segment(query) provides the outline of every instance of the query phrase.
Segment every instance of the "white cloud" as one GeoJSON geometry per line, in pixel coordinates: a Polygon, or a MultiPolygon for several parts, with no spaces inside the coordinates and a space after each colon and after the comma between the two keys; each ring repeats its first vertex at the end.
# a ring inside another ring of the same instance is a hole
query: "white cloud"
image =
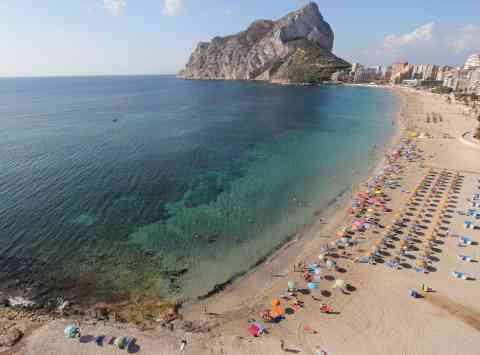
{"type": "Polygon", "coordinates": [[[433,40],[433,33],[435,26],[435,22],[430,22],[417,28],[411,32],[401,35],[389,35],[385,37],[383,45],[384,49],[395,50],[400,49],[406,46],[416,45],[420,42],[427,42],[433,40]]]}
{"type": "Polygon", "coordinates": [[[177,16],[184,12],[184,7],[183,0],[165,0],[164,2],[164,6],[163,13],[168,16],[177,16]]]}
{"type": "Polygon", "coordinates": [[[480,25],[468,24],[458,30],[455,34],[451,36],[447,39],[447,43],[448,47],[452,49],[457,54],[468,52],[476,52],[480,51],[480,25]]]}
{"type": "Polygon", "coordinates": [[[480,52],[480,24],[471,24],[460,26],[453,30],[446,27],[439,27],[433,22],[429,22],[409,32],[401,34],[391,34],[384,37],[381,41],[371,45],[362,51],[357,48],[355,53],[350,56],[355,61],[363,62],[367,64],[390,63],[401,61],[408,61],[414,63],[429,63],[455,65],[462,65],[468,54],[480,52]]]}
{"type": "Polygon", "coordinates": [[[105,9],[115,16],[119,15],[123,9],[127,6],[126,0],[103,0],[103,4],[105,9]]]}

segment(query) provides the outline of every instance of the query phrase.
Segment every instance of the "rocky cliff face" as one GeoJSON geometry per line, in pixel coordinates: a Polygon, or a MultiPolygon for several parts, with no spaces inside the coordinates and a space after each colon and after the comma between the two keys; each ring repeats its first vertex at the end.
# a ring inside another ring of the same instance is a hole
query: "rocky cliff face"
{"type": "Polygon", "coordinates": [[[189,79],[250,80],[264,80],[294,82],[310,82],[328,79],[334,71],[350,67],[348,63],[333,55],[331,51],[333,47],[334,35],[328,23],[324,20],[315,2],[309,4],[277,21],[259,20],[251,24],[247,30],[232,36],[213,38],[211,42],[203,42],[199,43],[191,56],[186,68],[180,72],[179,76],[189,79]]]}

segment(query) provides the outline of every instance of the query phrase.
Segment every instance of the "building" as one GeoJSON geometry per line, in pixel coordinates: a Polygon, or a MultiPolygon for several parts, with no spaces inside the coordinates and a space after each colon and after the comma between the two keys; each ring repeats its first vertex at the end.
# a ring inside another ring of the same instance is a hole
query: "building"
{"type": "Polygon", "coordinates": [[[392,71],[392,67],[388,66],[382,66],[382,72],[380,78],[381,79],[387,81],[389,81],[391,79],[392,71]]]}
{"type": "Polygon", "coordinates": [[[355,72],[353,80],[354,83],[366,83],[375,81],[377,76],[377,72],[376,68],[360,68],[355,72]]]}
{"type": "Polygon", "coordinates": [[[417,64],[413,66],[412,74],[412,78],[410,79],[429,80],[436,80],[437,78],[437,74],[439,70],[439,66],[430,64],[417,64]]]}
{"type": "Polygon", "coordinates": [[[406,79],[402,81],[402,85],[408,86],[415,87],[419,86],[420,80],[416,79],[406,79]]]}
{"type": "Polygon", "coordinates": [[[356,63],[353,63],[351,68],[351,72],[354,73],[358,70],[363,67],[360,63],[354,62],[356,63]]]}
{"type": "Polygon", "coordinates": [[[455,91],[464,92],[468,92],[471,85],[472,75],[475,71],[462,69],[453,69],[447,72],[443,84],[443,86],[451,88],[455,91]]]}
{"type": "Polygon", "coordinates": [[[480,95],[480,68],[477,68],[471,72],[470,80],[470,84],[468,90],[471,93],[478,95],[480,95]]]}
{"type": "Polygon", "coordinates": [[[335,82],[340,82],[347,81],[348,79],[348,73],[344,71],[338,71],[334,73],[333,73],[331,77],[331,80],[335,82]]]}
{"type": "Polygon", "coordinates": [[[443,86],[443,81],[435,80],[423,80],[419,82],[420,87],[426,88],[430,88],[439,87],[443,86]]]}
{"type": "Polygon", "coordinates": [[[468,57],[464,66],[464,68],[465,70],[469,70],[473,69],[480,68],[480,54],[473,54],[468,57]]]}
{"type": "Polygon", "coordinates": [[[391,76],[392,78],[398,74],[404,71],[404,69],[408,66],[408,62],[403,62],[405,63],[396,63],[392,65],[391,76]]]}
{"type": "Polygon", "coordinates": [[[435,80],[439,69],[440,68],[436,65],[428,64],[424,66],[423,77],[422,79],[428,81],[430,81],[435,80]]]}
{"type": "Polygon", "coordinates": [[[437,71],[436,80],[441,81],[445,80],[446,76],[446,75],[449,71],[453,69],[452,67],[448,66],[440,66],[437,71]]]}
{"type": "Polygon", "coordinates": [[[397,64],[392,65],[392,73],[390,81],[393,84],[400,84],[405,80],[407,80],[412,79],[412,75],[414,67],[414,66],[407,63],[401,63],[397,64]],[[400,67],[403,70],[399,71],[400,67]]]}

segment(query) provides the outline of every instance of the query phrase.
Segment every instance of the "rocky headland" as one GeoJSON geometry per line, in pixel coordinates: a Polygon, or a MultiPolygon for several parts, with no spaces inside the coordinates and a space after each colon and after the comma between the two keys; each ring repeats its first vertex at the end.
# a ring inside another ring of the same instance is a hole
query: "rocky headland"
{"type": "Polygon", "coordinates": [[[266,20],[258,20],[252,23],[246,30],[235,35],[214,38],[209,42],[200,42],[193,52],[184,70],[179,73],[179,77],[187,79],[210,80],[261,80],[279,83],[313,83],[328,80],[334,71],[350,68],[349,63],[335,56],[332,52],[334,41],[334,34],[330,26],[323,18],[316,3],[312,2],[276,21],[266,20]]]}

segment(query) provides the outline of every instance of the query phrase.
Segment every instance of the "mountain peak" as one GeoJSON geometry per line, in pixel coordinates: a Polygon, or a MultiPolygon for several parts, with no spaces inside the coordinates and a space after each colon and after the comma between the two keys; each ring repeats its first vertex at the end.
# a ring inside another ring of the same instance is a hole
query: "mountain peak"
{"type": "Polygon", "coordinates": [[[302,62],[309,61],[307,72],[312,69],[316,72],[313,76],[319,80],[327,78],[332,72],[350,65],[331,54],[334,41],[334,34],[329,24],[324,20],[316,3],[310,2],[298,10],[290,13],[277,21],[263,20],[254,21],[246,30],[235,35],[223,37],[217,37],[210,42],[197,46],[182,74],[186,79],[271,80],[283,79],[289,80],[290,72],[295,71],[295,78],[303,77],[302,70],[306,69],[302,67],[302,62]],[[312,57],[316,58],[317,62],[310,62],[312,57]],[[309,56],[304,55],[308,52],[309,56]],[[293,65],[296,69],[292,70],[293,65]]]}

